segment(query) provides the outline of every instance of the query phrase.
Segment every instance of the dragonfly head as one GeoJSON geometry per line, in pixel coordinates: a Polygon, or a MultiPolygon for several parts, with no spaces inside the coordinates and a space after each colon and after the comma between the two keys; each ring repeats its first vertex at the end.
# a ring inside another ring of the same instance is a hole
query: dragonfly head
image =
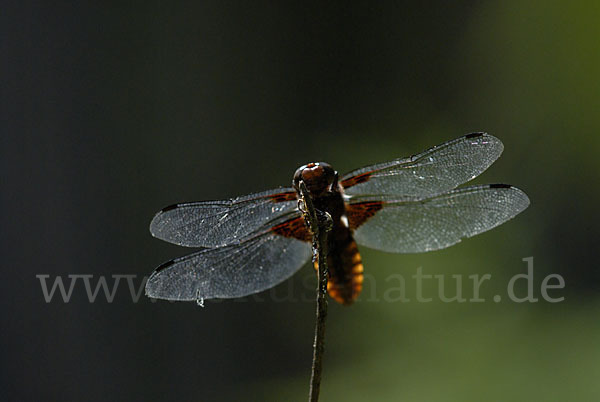
{"type": "Polygon", "coordinates": [[[337,172],[328,164],[324,162],[315,162],[302,166],[296,170],[293,180],[293,186],[298,192],[300,191],[299,184],[301,180],[304,182],[312,197],[316,197],[319,196],[328,191],[336,191],[338,186],[337,179],[337,172]]]}

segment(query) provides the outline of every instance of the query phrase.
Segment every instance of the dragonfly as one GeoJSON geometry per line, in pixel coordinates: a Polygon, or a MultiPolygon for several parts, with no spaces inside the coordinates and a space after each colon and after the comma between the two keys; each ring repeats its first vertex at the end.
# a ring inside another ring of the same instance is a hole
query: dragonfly
{"type": "Polygon", "coordinates": [[[462,240],[487,231],[513,218],[527,208],[530,202],[523,190],[507,184],[492,184],[457,187],[483,173],[503,152],[503,144],[499,139],[486,133],[472,133],[430,148],[419,154],[361,168],[340,176],[329,164],[322,162],[310,163],[297,169],[290,188],[281,188],[222,201],[203,201],[171,205],[158,212],[151,221],[150,232],[154,237],[180,246],[201,248],[194,253],[162,263],[149,277],[146,284],[146,293],[149,297],[169,300],[202,302],[206,299],[244,297],[270,288],[293,276],[312,256],[312,235],[297,201],[301,199],[299,183],[303,181],[316,209],[332,216],[332,226],[328,238],[328,295],[343,305],[351,305],[361,293],[364,269],[358,245],[391,253],[417,253],[443,249],[458,243],[462,240]]]}

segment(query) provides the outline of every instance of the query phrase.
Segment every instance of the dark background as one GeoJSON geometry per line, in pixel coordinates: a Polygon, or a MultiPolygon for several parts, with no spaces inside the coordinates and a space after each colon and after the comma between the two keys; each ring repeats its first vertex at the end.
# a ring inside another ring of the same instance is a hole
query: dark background
{"type": "MultiPolygon", "coordinates": [[[[62,276],[68,287],[68,275],[93,274],[92,287],[101,275],[135,274],[135,286],[160,263],[187,251],[151,238],[147,227],[155,211],[173,202],[227,198],[289,184],[295,168],[310,161],[326,160],[341,172],[372,163],[406,156],[469,132],[483,130],[498,136],[505,144],[504,156],[476,182],[509,182],[527,191],[533,205],[504,226],[446,250],[420,255],[391,255],[361,248],[366,271],[383,294],[387,276],[398,272],[408,279],[420,267],[428,274],[493,275],[482,293],[486,303],[391,303],[368,300],[375,285],[367,282],[362,298],[351,308],[330,304],[322,395],[326,401],[404,400],[417,401],[597,400],[600,395],[599,364],[600,311],[598,257],[600,57],[600,8],[596,2],[431,2],[294,4],[230,2],[88,4],[4,2],[0,13],[1,101],[0,109],[2,293],[1,400],[144,401],[304,400],[307,394],[314,320],[314,303],[293,301],[274,302],[268,292],[256,298],[210,303],[203,310],[192,303],[151,302],[144,296],[133,304],[124,279],[110,304],[102,294],[91,304],[80,279],[68,304],[58,294],[46,304],[37,275],[62,276]],[[562,303],[494,303],[491,296],[504,292],[509,278],[526,270],[522,258],[534,256],[536,297],[543,277],[553,272],[565,277],[566,286],[552,295],[566,297],[562,303]]],[[[313,300],[314,274],[308,264],[290,281],[275,289],[313,300]]],[[[414,285],[408,284],[408,297],[414,295],[414,285]]]]}

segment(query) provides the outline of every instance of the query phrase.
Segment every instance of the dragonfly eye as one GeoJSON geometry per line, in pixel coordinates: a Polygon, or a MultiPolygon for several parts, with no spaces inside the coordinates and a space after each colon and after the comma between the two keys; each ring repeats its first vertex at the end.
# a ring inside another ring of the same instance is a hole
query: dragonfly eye
{"type": "Polygon", "coordinates": [[[336,173],[332,167],[328,164],[323,162],[319,162],[315,163],[310,163],[297,169],[294,175],[293,182],[294,187],[299,191],[299,183],[301,179],[305,184],[310,193],[315,196],[322,194],[324,191],[328,190],[335,179],[336,173]]]}

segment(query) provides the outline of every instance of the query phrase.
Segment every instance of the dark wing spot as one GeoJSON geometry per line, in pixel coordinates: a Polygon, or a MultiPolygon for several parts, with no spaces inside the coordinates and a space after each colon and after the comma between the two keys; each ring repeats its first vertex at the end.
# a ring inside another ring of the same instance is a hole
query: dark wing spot
{"type": "Polygon", "coordinates": [[[175,264],[176,260],[170,260],[158,266],[153,273],[153,275],[157,273],[166,269],[175,264]]]}
{"type": "Polygon", "coordinates": [[[513,186],[506,184],[490,184],[489,187],[492,188],[510,188],[513,186]]]}
{"type": "Polygon", "coordinates": [[[290,191],[291,192],[286,192],[270,195],[269,197],[274,203],[296,200],[297,198],[296,192],[290,191]]]}
{"type": "Polygon", "coordinates": [[[373,172],[367,172],[359,175],[354,176],[344,180],[341,183],[343,188],[349,188],[357,184],[365,182],[369,180],[372,173],[373,172]]]}
{"type": "Polygon", "coordinates": [[[474,132],[476,133],[472,133],[465,135],[465,138],[475,138],[483,136],[483,135],[487,133],[481,132],[474,132]]]}
{"type": "Polygon", "coordinates": [[[160,211],[162,213],[167,212],[171,210],[173,210],[179,207],[179,204],[175,204],[168,206],[164,208],[160,211]]]}
{"type": "Polygon", "coordinates": [[[271,228],[271,231],[281,236],[298,239],[299,240],[308,242],[312,241],[312,236],[306,225],[303,217],[299,216],[291,219],[275,226],[271,228]]]}
{"type": "Polygon", "coordinates": [[[348,205],[346,209],[346,214],[348,219],[349,227],[353,230],[357,228],[383,208],[383,202],[379,201],[368,201],[370,202],[365,202],[353,204],[348,205]]]}

